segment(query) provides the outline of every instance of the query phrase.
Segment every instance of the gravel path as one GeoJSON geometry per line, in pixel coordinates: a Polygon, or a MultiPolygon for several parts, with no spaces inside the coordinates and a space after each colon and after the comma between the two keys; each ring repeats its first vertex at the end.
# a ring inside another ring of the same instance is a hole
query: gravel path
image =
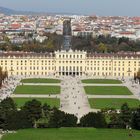
{"type": "Polygon", "coordinates": [[[24,98],[60,98],[60,95],[42,95],[38,94],[38,95],[24,94],[12,94],[11,97],[24,98]]]}
{"type": "Polygon", "coordinates": [[[66,112],[72,114],[76,115],[78,118],[79,119],[84,115],[91,111],[90,106],[88,102],[88,99],[85,93],[84,89],[81,85],[81,83],[80,79],[73,77],[75,78],[71,77],[66,77],[62,79],[61,88],[61,93],[60,100],[61,106],[61,110],[66,112]]]}

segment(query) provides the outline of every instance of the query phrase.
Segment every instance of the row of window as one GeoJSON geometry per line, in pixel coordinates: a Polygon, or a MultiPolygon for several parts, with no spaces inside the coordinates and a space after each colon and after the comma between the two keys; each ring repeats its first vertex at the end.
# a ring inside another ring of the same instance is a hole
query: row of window
{"type": "MultiPolygon", "coordinates": [[[[28,67],[16,67],[17,68],[10,67],[10,71],[13,71],[15,68],[15,70],[55,70],[55,67],[29,67],[30,68],[28,69],[28,67]]],[[[2,68],[5,70],[8,70],[7,67],[2,68]]]]}
{"type": "MultiPolygon", "coordinates": [[[[24,72],[16,72],[16,75],[48,75],[50,73],[46,72],[40,72],[42,73],[38,72],[28,72],[30,73],[24,72]]],[[[11,72],[11,75],[14,75],[14,72],[11,72]]]]}
{"type": "Polygon", "coordinates": [[[63,67],[59,66],[59,71],[82,71],[83,70],[82,66],[78,67],[77,65],[77,67],[73,66],[74,67],[71,66],[67,67],[69,66],[64,67],[66,66],[61,66],[63,67]]]}
{"type": "Polygon", "coordinates": [[[83,55],[59,55],[59,58],[83,58],[83,55]]]}
{"type": "MultiPolygon", "coordinates": [[[[112,76],[112,73],[102,72],[103,73],[98,72],[94,72],[93,75],[96,76],[112,76]]],[[[113,76],[131,76],[131,74],[129,73],[125,74],[123,73],[113,73],[113,76]]],[[[92,75],[92,74],[91,73],[91,75],[92,75]]]]}

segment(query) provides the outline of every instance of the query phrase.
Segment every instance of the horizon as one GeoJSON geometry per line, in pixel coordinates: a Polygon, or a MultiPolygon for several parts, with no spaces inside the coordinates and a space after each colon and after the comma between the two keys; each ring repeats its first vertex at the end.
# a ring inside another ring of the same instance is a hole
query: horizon
{"type": "Polygon", "coordinates": [[[104,2],[101,1],[103,0],[86,0],[88,1],[78,0],[74,1],[74,0],[69,1],[63,0],[44,0],[36,1],[34,4],[34,0],[28,0],[20,1],[16,0],[8,1],[10,0],[5,0],[0,2],[0,6],[18,11],[27,11],[51,13],[69,13],[86,15],[90,15],[107,16],[140,16],[139,14],[140,10],[139,7],[140,1],[138,0],[131,1],[129,0],[125,0],[121,1],[121,0],[116,1],[108,0],[104,2]]]}

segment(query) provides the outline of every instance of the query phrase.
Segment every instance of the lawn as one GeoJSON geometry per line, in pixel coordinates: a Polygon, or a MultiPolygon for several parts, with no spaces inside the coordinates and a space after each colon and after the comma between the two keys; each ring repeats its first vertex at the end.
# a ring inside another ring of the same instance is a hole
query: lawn
{"type": "Polygon", "coordinates": [[[83,82],[81,83],[84,83],[91,84],[89,83],[94,84],[121,84],[123,83],[119,80],[113,79],[85,79],[81,81],[83,82]]]}
{"type": "Polygon", "coordinates": [[[59,94],[60,92],[60,86],[45,86],[39,85],[35,86],[27,85],[20,85],[22,86],[17,86],[14,92],[14,94],[59,94]]]}
{"type": "Polygon", "coordinates": [[[84,86],[85,91],[87,94],[100,95],[132,95],[131,91],[126,87],[124,86],[84,86]]]}
{"type": "Polygon", "coordinates": [[[11,134],[7,134],[2,137],[2,140],[139,140],[140,138],[140,131],[132,130],[133,131],[133,135],[131,138],[129,135],[129,130],[111,129],[104,129],[86,128],[60,128],[56,129],[30,129],[20,130],[16,133],[11,134]]]}
{"type": "Polygon", "coordinates": [[[53,79],[39,78],[31,78],[29,79],[22,79],[21,82],[24,83],[59,83],[62,82],[58,79],[53,79]]]}
{"type": "Polygon", "coordinates": [[[132,108],[137,107],[140,105],[140,101],[136,99],[127,99],[123,98],[125,99],[111,98],[112,99],[108,98],[104,98],[106,99],[100,98],[92,98],[90,99],[89,100],[89,101],[91,108],[101,109],[106,108],[111,108],[120,109],[122,105],[122,104],[127,103],[129,106],[130,107],[132,108]]]}
{"type": "Polygon", "coordinates": [[[59,108],[60,106],[60,99],[52,98],[13,98],[14,102],[16,103],[18,108],[19,108],[25,104],[25,102],[30,101],[33,99],[35,99],[39,101],[43,104],[46,103],[52,107],[56,107],[59,108]]]}

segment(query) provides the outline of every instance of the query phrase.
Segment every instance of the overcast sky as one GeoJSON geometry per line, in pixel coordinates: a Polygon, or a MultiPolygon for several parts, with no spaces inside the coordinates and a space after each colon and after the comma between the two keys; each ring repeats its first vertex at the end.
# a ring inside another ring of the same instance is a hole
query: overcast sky
{"type": "Polygon", "coordinates": [[[70,13],[74,13],[95,15],[105,15],[110,16],[114,15],[121,16],[140,16],[140,0],[0,0],[0,6],[1,6],[18,10],[38,11],[45,12],[57,12],[62,13],[60,12],[70,13]]]}

